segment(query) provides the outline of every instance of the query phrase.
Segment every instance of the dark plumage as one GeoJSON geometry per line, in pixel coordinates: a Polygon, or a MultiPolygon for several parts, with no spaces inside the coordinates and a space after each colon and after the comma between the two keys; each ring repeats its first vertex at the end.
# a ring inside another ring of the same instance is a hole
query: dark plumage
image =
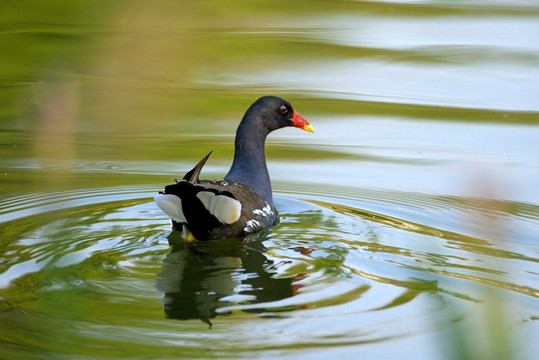
{"type": "Polygon", "coordinates": [[[188,230],[199,240],[226,238],[243,236],[273,225],[276,219],[276,214],[273,202],[271,185],[265,159],[264,146],[267,135],[274,130],[288,126],[293,126],[312,132],[312,126],[292,108],[288,102],[278,97],[268,96],[259,99],[250,106],[239,125],[236,133],[234,161],[230,170],[222,181],[199,181],[200,172],[211,153],[207,155],[190,171],[180,180],[175,180],[175,184],[166,186],[164,191],[154,197],[159,207],[172,218],[174,228],[178,230],[188,230]]]}

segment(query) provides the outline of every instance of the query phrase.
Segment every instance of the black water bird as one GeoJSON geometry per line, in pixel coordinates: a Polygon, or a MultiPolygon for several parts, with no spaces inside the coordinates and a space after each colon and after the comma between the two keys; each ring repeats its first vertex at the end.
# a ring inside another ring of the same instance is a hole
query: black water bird
{"type": "Polygon", "coordinates": [[[180,180],[175,179],[175,184],[166,186],[164,191],[155,196],[156,204],[172,219],[173,227],[200,240],[240,237],[273,225],[276,219],[276,213],[273,202],[271,184],[266,162],[264,149],[266,138],[270,132],[288,126],[293,126],[313,133],[313,127],[300,115],[293,108],[286,100],[273,96],[265,96],[254,102],[246,112],[237,129],[235,141],[235,151],[233,163],[227,175],[220,181],[199,180],[199,174],[211,153],[207,154],[199,163],[180,180]]]}

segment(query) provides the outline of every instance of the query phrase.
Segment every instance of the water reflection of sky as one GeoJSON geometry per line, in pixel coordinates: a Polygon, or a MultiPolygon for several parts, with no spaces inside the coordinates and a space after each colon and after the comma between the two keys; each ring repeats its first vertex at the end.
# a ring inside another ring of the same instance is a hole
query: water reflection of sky
{"type": "Polygon", "coordinates": [[[462,56],[471,55],[481,56],[479,49],[512,53],[539,51],[539,38],[535,35],[539,30],[539,25],[534,18],[526,19],[521,17],[501,16],[495,16],[482,18],[447,16],[431,17],[411,16],[407,18],[399,17],[376,17],[344,17],[330,24],[331,30],[325,31],[315,38],[333,43],[351,46],[403,50],[431,48],[439,49],[442,54],[447,47],[447,53],[451,54],[452,46],[462,46],[462,56]],[[468,46],[473,46],[473,48],[464,48],[468,46]]]}
{"type": "Polygon", "coordinates": [[[284,64],[281,69],[273,69],[267,72],[247,73],[243,71],[231,69],[223,82],[228,86],[249,87],[284,87],[300,91],[310,92],[316,97],[318,92],[320,97],[411,104],[444,106],[466,108],[493,109],[512,111],[539,111],[537,99],[539,92],[539,67],[530,65],[488,64],[469,64],[465,65],[394,62],[382,58],[378,61],[348,60],[329,60],[310,65],[291,63],[284,64]]]}
{"type": "MultiPolygon", "coordinates": [[[[507,199],[533,203],[539,202],[539,195],[536,190],[536,180],[539,176],[539,169],[537,165],[537,142],[539,130],[536,126],[483,123],[427,121],[393,118],[378,118],[370,116],[360,119],[356,117],[334,119],[322,117],[312,119],[312,123],[316,124],[316,138],[300,140],[304,142],[315,141],[318,147],[335,153],[335,159],[327,159],[325,167],[320,165],[321,159],[316,159],[317,167],[306,161],[287,163],[273,161],[268,164],[275,180],[302,182],[306,177],[311,181],[330,182],[335,178],[341,184],[362,188],[372,187],[375,183],[379,189],[413,191],[419,193],[465,195],[478,190],[466,185],[474,178],[483,174],[506,189],[500,196],[507,199]],[[347,160],[344,154],[351,155],[347,160]]],[[[297,134],[291,132],[275,140],[283,145],[300,141],[297,134]]]]}
{"type": "Polygon", "coordinates": [[[252,36],[280,37],[289,41],[326,44],[349,48],[356,48],[352,58],[344,59],[338,55],[332,56],[330,51],[320,54],[308,62],[300,61],[291,53],[291,58],[283,57],[268,70],[262,71],[258,68],[253,73],[243,68],[220,69],[220,79],[198,79],[202,82],[220,82],[228,86],[277,88],[282,87],[315,94],[320,92],[320,97],[471,108],[508,110],[513,111],[538,111],[537,95],[539,91],[539,38],[539,23],[533,18],[495,16],[489,17],[457,17],[453,16],[425,17],[415,16],[395,18],[374,15],[369,17],[359,16],[348,17],[336,15],[318,19],[307,19],[298,30],[254,32],[252,36]]]}

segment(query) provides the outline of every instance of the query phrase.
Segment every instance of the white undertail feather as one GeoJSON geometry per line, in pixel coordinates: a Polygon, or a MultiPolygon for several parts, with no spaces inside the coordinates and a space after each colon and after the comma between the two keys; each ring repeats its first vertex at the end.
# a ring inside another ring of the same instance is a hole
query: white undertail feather
{"type": "Polygon", "coordinates": [[[203,204],[205,208],[209,210],[210,209],[210,205],[212,200],[215,196],[216,195],[212,192],[204,191],[199,191],[196,196],[203,204]]]}
{"type": "Polygon", "coordinates": [[[161,210],[167,214],[170,218],[176,222],[183,223],[187,222],[182,209],[182,203],[181,199],[177,196],[172,194],[158,194],[153,198],[161,210]]]}
{"type": "Polygon", "coordinates": [[[241,203],[233,198],[223,195],[216,195],[212,192],[206,191],[201,191],[195,196],[200,200],[207,210],[223,224],[231,224],[235,222],[240,218],[241,212],[241,203]]]}

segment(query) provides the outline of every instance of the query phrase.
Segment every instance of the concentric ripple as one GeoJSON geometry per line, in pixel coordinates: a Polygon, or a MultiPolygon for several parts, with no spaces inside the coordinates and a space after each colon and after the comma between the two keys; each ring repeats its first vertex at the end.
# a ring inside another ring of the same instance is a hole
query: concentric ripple
{"type": "MultiPolygon", "coordinates": [[[[334,195],[319,195],[315,189],[308,194],[282,192],[277,194],[276,205],[280,213],[280,224],[243,239],[188,243],[176,232],[171,232],[169,221],[150,200],[154,189],[142,187],[108,188],[23,196],[5,199],[2,206],[2,259],[0,279],[3,323],[31,335],[7,351],[18,355],[18,345],[29,351],[52,351],[49,345],[61,337],[72,343],[102,347],[113,341],[135,349],[144,333],[144,354],[148,357],[153,346],[173,349],[179,346],[193,356],[208,347],[214,348],[216,357],[233,354],[240,346],[246,354],[254,355],[261,351],[277,352],[298,347],[324,351],[342,347],[368,349],[380,343],[395,347],[406,338],[404,353],[413,353],[419,347],[424,354],[433,354],[436,347],[433,342],[439,334],[478,320],[476,309],[492,292],[519,305],[510,321],[516,324],[528,320],[535,311],[529,300],[539,297],[534,281],[537,259],[527,255],[532,245],[525,242],[509,245],[495,239],[472,236],[421,223],[423,216],[413,216],[419,212],[465,212],[462,199],[420,197],[415,194],[372,192],[341,198],[338,194],[346,189],[336,189],[334,195]],[[204,322],[213,327],[211,332],[201,331],[204,322]],[[391,212],[397,202],[402,216],[391,212]]],[[[502,222],[539,221],[528,211],[499,214],[502,222]]],[[[68,356],[78,353],[65,346],[61,354],[50,352],[51,356],[68,356]]],[[[527,208],[522,204],[511,204],[513,209],[527,208]]]]}

